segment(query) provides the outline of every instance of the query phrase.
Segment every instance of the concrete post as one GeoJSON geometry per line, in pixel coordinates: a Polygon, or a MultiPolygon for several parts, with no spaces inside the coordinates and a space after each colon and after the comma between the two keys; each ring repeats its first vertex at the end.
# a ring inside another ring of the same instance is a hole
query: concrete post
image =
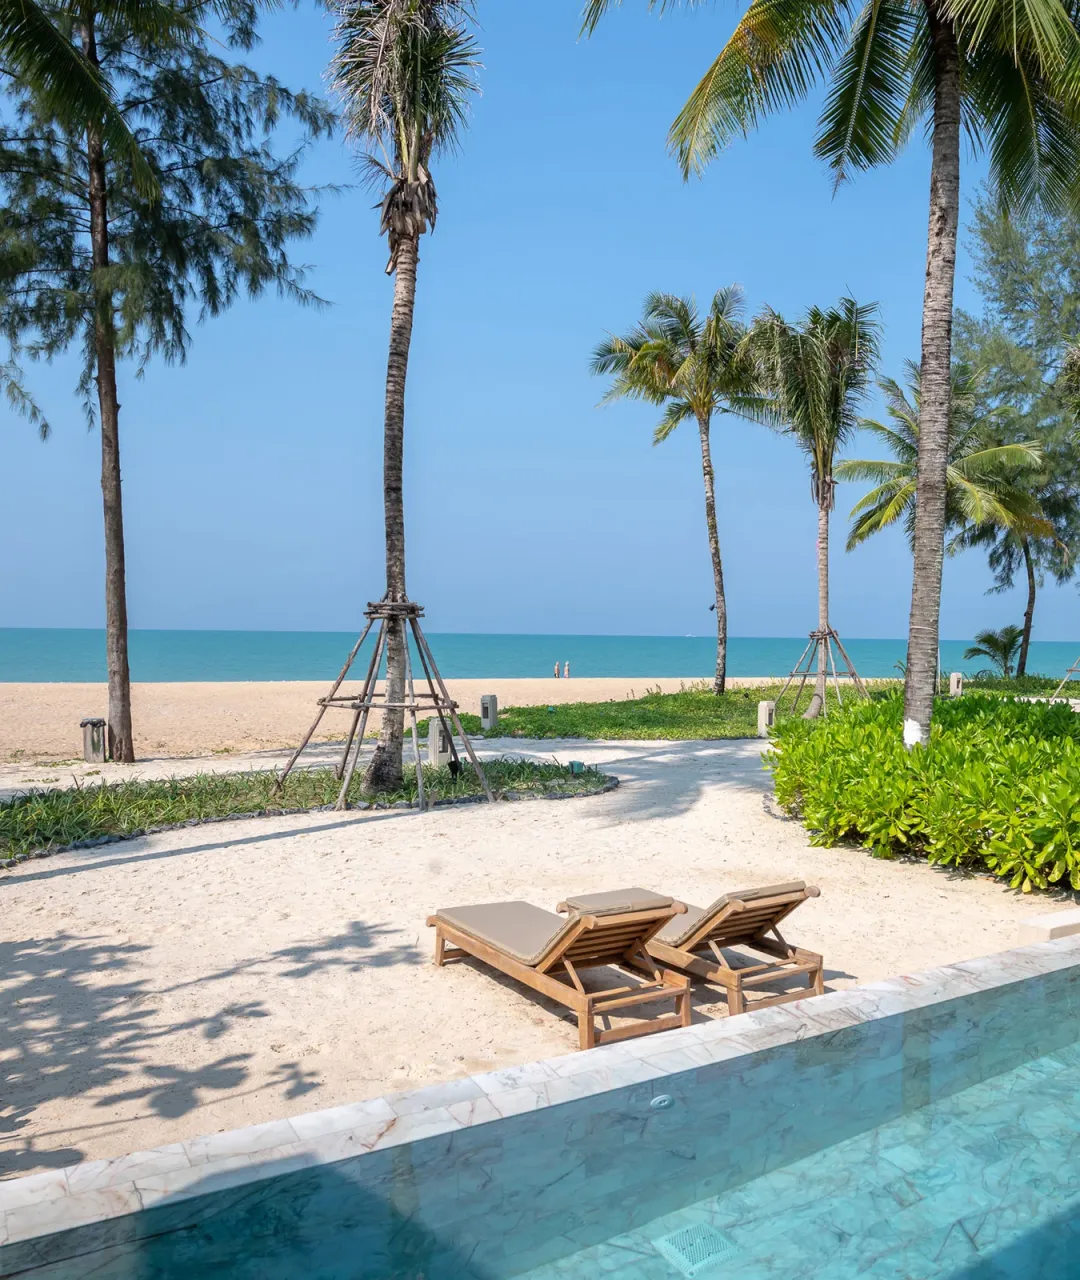
{"type": "Polygon", "coordinates": [[[757,732],[759,737],[767,738],[775,722],[775,711],[776,703],[772,700],[763,700],[758,702],[757,732]]]}
{"type": "Polygon", "coordinates": [[[427,755],[428,763],[434,767],[442,767],[448,764],[451,758],[451,742],[449,733],[437,716],[433,715],[428,722],[427,755]]]}
{"type": "Polygon", "coordinates": [[[83,731],[83,749],[85,761],[95,763],[104,763],[106,758],[105,737],[106,720],[99,718],[86,718],[80,722],[80,727],[83,731]]]}
{"type": "Polygon", "coordinates": [[[962,695],[963,691],[963,674],[959,672],[951,672],[949,679],[949,697],[958,697],[962,695]]]}
{"type": "Polygon", "coordinates": [[[497,696],[493,694],[481,696],[481,726],[483,730],[495,729],[498,722],[498,709],[497,696]]]}

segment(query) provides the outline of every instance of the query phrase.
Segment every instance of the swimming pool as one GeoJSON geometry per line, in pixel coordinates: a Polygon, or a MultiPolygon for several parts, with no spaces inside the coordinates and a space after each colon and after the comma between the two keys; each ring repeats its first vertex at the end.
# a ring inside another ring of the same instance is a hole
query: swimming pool
{"type": "Polygon", "coordinates": [[[612,1274],[630,1280],[665,1280],[683,1275],[748,1280],[799,1277],[833,1280],[867,1276],[927,1280],[940,1277],[1030,1280],[1080,1276],[1080,1045],[1072,1045],[990,1079],[711,1198],[647,1222],[640,1228],[526,1273],[522,1280],[576,1280],[612,1274]]]}
{"type": "Polygon", "coordinates": [[[0,1183],[0,1277],[32,1275],[37,1280],[184,1278],[243,1280],[546,1280],[595,1276],[837,1280],[850,1276],[1049,1280],[1080,1275],[1080,938],[1065,938],[884,982],[448,1083],[0,1183]]]}

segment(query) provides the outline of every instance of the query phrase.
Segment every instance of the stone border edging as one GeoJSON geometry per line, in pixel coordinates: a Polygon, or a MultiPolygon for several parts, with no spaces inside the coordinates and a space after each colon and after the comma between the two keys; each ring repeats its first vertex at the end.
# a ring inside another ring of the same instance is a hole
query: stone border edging
{"type": "MultiPolygon", "coordinates": [[[[0,860],[0,869],[12,870],[26,861],[40,859],[65,852],[98,847],[176,830],[225,822],[335,811],[333,804],[308,807],[264,810],[193,819],[136,830],[122,834],[101,836],[57,846],[49,846],[0,860]]],[[[505,791],[497,793],[496,801],[560,800],[591,797],[611,792],[620,785],[618,777],[604,774],[604,782],[601,786],[570,792],[537,792],[505,791]]],[[[346,812],[357,812],[366,810],[415,809],[418,802],[401,800],[392,802],[365,802],[349,805],[346,812]]],[[[456,806],[487,802],[483,794],[434,800],[427,808],[456,806]]]]}

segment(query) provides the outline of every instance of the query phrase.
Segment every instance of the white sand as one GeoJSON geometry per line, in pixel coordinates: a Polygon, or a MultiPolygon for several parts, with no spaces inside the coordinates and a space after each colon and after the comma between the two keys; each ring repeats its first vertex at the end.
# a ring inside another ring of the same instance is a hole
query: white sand
{"type": "MultiPolygon", "coordinates": [[[[575,1049],[577,1032],[566,1014],[535,995],[463,963],[435,970],[425,916],[437,906],[517,897],[551,908],[564,894],[638,884],[704,904],[722,890],[799,877],[820,885],[823,895],[800,908],[787,931],[792,940],[825,953],[827,987],[834,988],[1008,948],[1023,916],[1047,909],[984,879],[965,879],[921,865],[876,861],[860,851],[811,849],[800,825],[770,817],[762,805],[768,786],[754,742],[536,745],[536,751],[608,764],[625,784],[603,798],[444,809],[421,815],[396,812],[254,820],[186,830],[28,863],[0,879],[0,1174],[24,1173],[91,1157],[102,1157],[575,1049]]],[[[709,989],[698,986],[694,1000],[697,1019],[722,1013],[709,989]]]]}
{"type": "MultiPolygon", "coordinates": [[[[134,684],[132,693],[136,754],[141,757],[163,755],[181,756],[282,747],[296,743],[311,725],[316,709],[316,699],[327,693],[329,682],[223,682],[134,684]]],[[[81,719],[107,714],[107,688],[104,684],[48,683],[30,684],[0,683],[0,760],[69,760],[82,754],[81,719]]],[[[615,700],[638,696],[658,687],[669,693],[695,681],[674,679],[526,679],[448,680],[448,689],[464,711],[479,714],[481,695],[495,692],[501,706],[615,700]]],[[[346,715],[338,710],[326,716],[317,737],[328,740],[345,736],[346,715]]],[[[730,681],[731,685],[758,685],[769,681],[751,678],[730,681]]],[[[342,690],[359,692],[359,687],[347,683],[342,690]]]]}

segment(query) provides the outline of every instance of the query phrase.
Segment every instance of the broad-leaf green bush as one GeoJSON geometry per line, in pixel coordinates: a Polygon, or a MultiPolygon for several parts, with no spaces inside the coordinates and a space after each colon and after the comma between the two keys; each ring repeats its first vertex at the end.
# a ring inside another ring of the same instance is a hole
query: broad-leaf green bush
{"type": "Polygon", "coordinates": [[[903,701],[900,694],[850,706],[819,721],[788,720],[779,724],[767,762],[773,773],[778,802],[805,822],[816,845],[856,840],[885,858],[907,851],[948,865],[983,866],[1025,892],[1063,882],[1080,891],[1080,717],[1064,704],[1026,703],[997,696],[973,695],[936,703],[930,745],[906,752],[902,740],[903,701]]]}

